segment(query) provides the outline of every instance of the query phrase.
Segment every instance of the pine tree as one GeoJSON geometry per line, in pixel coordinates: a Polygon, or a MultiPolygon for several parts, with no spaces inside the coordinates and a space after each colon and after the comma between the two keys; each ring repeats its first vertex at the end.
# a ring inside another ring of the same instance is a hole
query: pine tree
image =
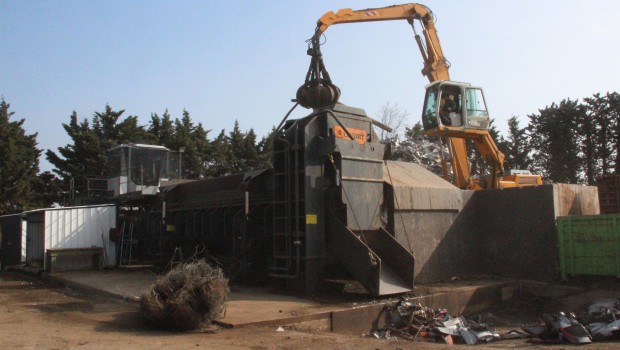
{"type": "Polygon", "coordinates": [[[620,95],[616,92],[611,93],[607,92],[603,97],[600,93],[595,94],[591,97],[583,99],[587,109],[587,116],[590,120],[592,132],[593,148],[595,160],[592,163],[596,165],[597,175],[606,174],[620,174],[620,95]]]}
{"type": "Polygon", "coordinates": [[[175,119],[174,147],[172,145],[172,150],[178,150],[183,149],[182,158],[182,171],[181,178],[197,179],[200,175],[200,165],[197,159],[198,157],[197,151],[192,139],[193,123],[189,114],[190,113],[183,109],[183,114],[182,119],[175,119]]]}
{"type": "Polygon", "coordinates": [[[201,123],[194,125],[189,112],[184,109],[182,119],[176,119],[174,125],[174,142],[170,145],[165,145],[172,150],[185,149],[182,154],[183,172],[182,177],[192,179],[199,179],[208,176],[208,172],[206,167],[211,149],[211,145],[208,139],[208,132],[203,127],[201,123]]]}
{"type": "Polygon", "coordinates": [[[544,109],[540,109],[538,114],[527,115],[530,120],[527,130],[533,154],[533,165],[535,173],[539,174],[552,183],[577,183],[581,182],[580,172],[582,165],[578,140],[577,122],[581,114],[585,112],[584,108],[575,101],[566,99],[557,104],[553,103],[544,109]]]}
{"type": "Polygon", "coordinates": [[[233,129],[229,134],[227,139],[229,146],[228,152],[226,156],[228,164],[232,173],[238,173],[250,170],[258,169],[261,163],[259,157],[259,151],[256,142],[256,135],[253,129],[251,129],[245,133],[241,131],[238,121],[235,121],[233,129]]]}
{"type": "Polygon", "coordinates": [[[258,169],[272,169],[273,147],[273,138],[275,134],[276,130],[274,125],[268,134],[261,138],[257,145],[258,155],[258,169]]]}
{"type": "Polygon", "coordinates": [[[601,169],[598,156],[601,152],[600,147],[597,143],[597,135],[599,130],[607,128],[605,125],[597,125],[594,109],[596,108],[586,101],[586,106],[584,106],[585,113],[579,114],[577,121],[577,129],[580,146],[583,168],[583,172],[585,176],[585,180],[586,184],[591,185],[595,184],[597,174],[599,174],[601,169]]]}
{"type": "Polygon", "coordinates": [[[243,171],[256,170],[260,168],[259,150],[256,141],[257,137],[253,129],[251,129],[244,135],[243,145],[243,149],[241,155],[245,161],[244,167],[243,171]]]}
{"type": "Polygon", "coordinates": [[[37,179],[32,183],[32,191],[34,194],[33,205],[34,207],[43,208],[49,207],[56,203],[64,203],[68,201],[68,198],[63,198],[62,181],[54,174],[48,171],[46,171],[37,175],[37,179]]]}
{"type": "Polygon", "coordinates": [[[518,117],[513,116],[508,119],[508,134],[507,139],[501,138],[498,145],[501,151],[505,153],[504,171],[507,173],[508,171],[517,169],[522,170],[531,170],[531,159],[529,155],[530,153],[528,142],[527,132],[525,128],[520,128],[518,117]]]}
{"type": "Polygon", "coordinates": [[[104,112],[94,112],[92,119],[92,127],[87,118],[78,123],[78,117],[75,111],[71,115],[69,124],[62,124],[73,143],[57,148],[58,154],[49,149],[45,154],[49,162],[55,166],[53,172],[59,176],[63,183],[63,191],[72,193],[67,197],[79,197],[92,195],[86,191],[89,187],[98,186],[108,178],[107,167],[107,151],[112,148],[122,143],[136,143],[147,142],[154,139],[143,127],[138,125],[138,117],[130,116],[121,121],[124,110],[116,111],[106,104],[104,112]]]}
{"type": "Polygon", "coordinates": [[[228,138],[224,129],[223,129],[217,137],[212,142],[212,151],[211,156],[208,160],[208,176],[215,177],[229,175],[233,173],[233,167],[230,163],[231,158],[231,147],[228,138]]]}
{"type": "Polygon", "coordinates": [[[174,124],[167,109],[166,109],[161,118],[155,113],[151,113],[151,119],[150,124],[148,128],[148,132],[155,137],[154,144],[160,145],[166,147],[170,149],[177,149],[178,147],[175,142],[174,137],[175,131],[174,124]]]}
{"type": "Polygon", "coordinates": [[[607,119],[612,121],[611,124],[613,139],[612,143],[613,145],[612,150],[613,148],[614,164],[614,168],[615,174],[620,174],[620,94],[617,92],[610,93],[608,92],[605,97],[608,107],[606,111],[607,115],[607,119]]]}
{"type": "Polygon", "coordinates": [[[208,176],[208,162],[212,157],[213,147],[211,142],[208,138],[209,130],[204,129],[202,123],[198,123],[192,134],[193,136],[193,140],[196,146],[197,152],[199,155],[199,159],[198,159],[200,171],[200,178],[204,178],[208,176]]]}
{"type": "Polygon", "coordinates": [[[89,121],[85,119],[81,122],[78,122],[78,117],[75,110],[70,117],[70,122],[62,126],[73,141],[73,144],[67,144],[66,146],[58,148],[58,154],[48,149],[46,155],[49,162],[56,167],[53,170],[63,181],[68,182],[73,177],[94,174],[97,176],[104,176],[104,170],[102,167],[102,161],[105,160],[99,149],[99,140],[95,132],[91,129],[89,121]]]}
{"type": "Polygon", "coordinates": [[[0,215],[15,213],[31,208],[36,200],[31,188],[36,181],[39,163],[38,158],[41,152],[37,147],[36,134],[27,135],[23,127],[25,119],[10,121],[15,112],[9,112],[10,105],[2,98],[0,104],[0,215]]]}

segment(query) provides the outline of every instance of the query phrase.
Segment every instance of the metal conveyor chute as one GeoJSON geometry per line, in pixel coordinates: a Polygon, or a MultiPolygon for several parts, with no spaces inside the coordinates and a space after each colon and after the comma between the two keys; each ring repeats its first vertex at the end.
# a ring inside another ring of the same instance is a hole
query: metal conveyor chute
{"type": "Polygon", "coordinates": [[[414,256],[408,251],[386,231],[382,229],[375,231],[366,231],[362,234],[353,232],[339,220],[332,216],[331,223],[334,234],[334,247],[341,263],[370,293],[376,296],[409,292],[413,290],[414,268],[414,256]]]}

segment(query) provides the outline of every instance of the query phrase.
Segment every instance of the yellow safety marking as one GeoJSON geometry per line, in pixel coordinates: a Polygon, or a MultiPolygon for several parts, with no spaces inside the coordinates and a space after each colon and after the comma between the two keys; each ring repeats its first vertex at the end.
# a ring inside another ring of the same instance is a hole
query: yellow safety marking
{"type": "Polygon", "coordinates": [[[316,214],[307,214],[306,217],[306,224],[317,224],[318,221],[317,216],[316,214]]]}

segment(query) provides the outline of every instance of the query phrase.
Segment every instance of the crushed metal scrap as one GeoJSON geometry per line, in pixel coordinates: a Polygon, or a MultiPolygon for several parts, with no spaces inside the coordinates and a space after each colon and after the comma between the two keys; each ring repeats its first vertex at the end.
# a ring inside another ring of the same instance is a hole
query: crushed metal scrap
{"type": "Polygon", "coordinates": [[[594,340],[616,338],[620,338],[620,299],[604,299],[590,305],[588,312],[589,317],[591,318],[589,324],[585,327],[592,336],[594,340]]]}
{"type": "Polygon", "coordinates": [[[586,344],[594,341],[601,340],[620,339],[620,299],[606,299],[595,302],[589,306],[587,315],[579,318],[573,313],[566,314],[562,312],[555,314],[547,314],[543,315],[542,320],[539,324],[529,325],[523,325],[522,329],[535,338],[530,339],[534,342],[551,343],[569,342],[576,344],[586,344]]]}
{"type": "Polygon", "coordinates": [[[573,313],[566,315],[563,311],[556,314],[543,314],[541,323],[532,325],[523,325],[522,329],[533,337],[531,340],[532,342],[555,343],[560,343],[565,341],[576,344],[584,344],[591,343],[592,338],[584,326],[579,321],[573,313]]]}
{"type": "Polygon", "coordinates": [[[372,331],[364,336],[388,339],[400,338],[401,339],[423,341],[441,341],[450,344],[457,342],[465,343],[470,345],[499,340],[526,337],[524,333],[514,330],[501,335],[495,330],[489,328],[486,324],[462,317],[452,317],[445,308],[432,309],[415,302],[408,298],[402,298],[396,306],[386,308],[386,323],[383,328],[372,331]]]}
{"type": "Polygon", "coordinates": [[[577,318],[573,313],[566,314],[562,312],[554,314],[544,314],[538,324],[521,325],[523,331],[511,330],[501,334],[484,323],[463,317],[452,317],[446,309],[434,309],[423,306],[409,298],[403,296],[396,306],[387,306],[385,310],[386,319],[383,327],[364,334],[364,336],[385,339],[401,339],[413,341],[437,341],[449,344],[460,343],[471,345],[506,339],[529,338],[529,342],[542,343],[558,343],[567,342],[577,344],[586,344],[596,340],[620,339],[620,299],[608,299],[595,302],[589,307],[588,314],[581,319],[577,318]]]}

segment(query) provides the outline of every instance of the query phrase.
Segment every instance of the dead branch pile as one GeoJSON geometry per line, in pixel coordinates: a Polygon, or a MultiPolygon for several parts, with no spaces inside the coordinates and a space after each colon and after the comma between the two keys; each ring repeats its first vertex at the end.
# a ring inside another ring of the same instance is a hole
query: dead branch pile
{"type": "Polygon", "coordinates": [[[229,292],[228,280],[224,275],[221,269],[212,267],[202,259],[191,263],[178,264],[164,276],[159,277],[149,290],[141,298],[141,310],[144,316],[151,322],[156,325],[167,329],[184,331],[196,329],[203,324],[208,323],[219,318],[225,310],[225,305],[229,292]]]}

